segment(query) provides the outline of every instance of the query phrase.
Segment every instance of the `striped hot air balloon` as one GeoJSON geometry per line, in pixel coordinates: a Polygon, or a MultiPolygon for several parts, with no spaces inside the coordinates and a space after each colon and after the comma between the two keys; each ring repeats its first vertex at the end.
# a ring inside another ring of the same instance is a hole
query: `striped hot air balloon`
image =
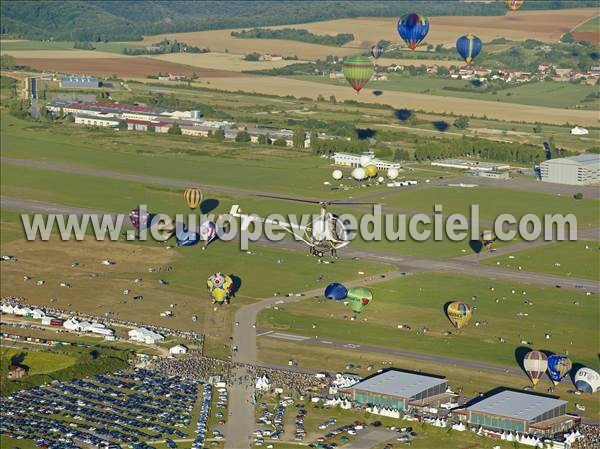
{"type": "Polygon", "coordinates": [[[507,7],[512,11],[516,11],[517,10],[523,5],[525,0],[506,0],[507,7]]]}
{"type": "Polygon", "coordinates": [[[476,36],[472,34],[459,37],[456,43],[456,48],[458,52],[467,64],[471,64],[474,59],[479,55],[483,47],[482,41],[476,36]]]}
{"type": "Polygon", "coordinates": [[[345,78],[355,91],[358,94],[363,87],[368,83],[374,71],[374,66],[372,58],[364,56],[351,56],[344,59],[342,71],[345,78]]]}
{"type": "Polygon", "coordinates": [[[448,305],[446,312],[449,319],[456,328],[459,329],[463,328],[470,321],[471,315],[471,307],[467,304],[460,302],[453,302],[448,305]]]}
{"type": "Polygon", "coordinates": [[[543,374],[546,370],[548,366],[548,360],[545,354],[539,351],[529,351],[524,357],[523,362],[523,366],[525,370],[529,376],[533,384],[536,385],[543,374]]]}
{"type": "Polygon", "coordinates": [[[184,199],[188,207],[192,210],[198,207],[201,202],[203,197],[202,193],[200,189],[195,187],[189,187],[184,192],[184,199]]]}
{"type": "Polygon", "coordinates": [[[377,61],[381,55],[383,51],[382,47],[378,46],[379,45],[375,45],[371,47],[370,52],[371,56],[373,57],[375,61],[377,61]]]}
{"type": "Polygon", "coordinates": [[[415,50],[418,45],[422,42],[428,33],[430,25],[427,17],[412,13],[404,16],[400,19],[397,26],[399,35],[411,50],[415,50]]]}

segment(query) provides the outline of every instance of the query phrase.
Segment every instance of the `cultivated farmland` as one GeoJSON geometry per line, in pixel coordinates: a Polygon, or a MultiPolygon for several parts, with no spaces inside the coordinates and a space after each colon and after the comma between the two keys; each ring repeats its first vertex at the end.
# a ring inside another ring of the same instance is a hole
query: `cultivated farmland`
{"type": "Polygon", "coordinates": [[[189,53],[177,53],[154,56],[153,59],[191,66],[217,70],[223,70],[237,72],[255,70],[265,70],[282,67],[292,64],[302,62],[297,60],[261,61],[248,61],[244,60],[242,55],[227,53],[212,53],[193,54],[189,53]]]}

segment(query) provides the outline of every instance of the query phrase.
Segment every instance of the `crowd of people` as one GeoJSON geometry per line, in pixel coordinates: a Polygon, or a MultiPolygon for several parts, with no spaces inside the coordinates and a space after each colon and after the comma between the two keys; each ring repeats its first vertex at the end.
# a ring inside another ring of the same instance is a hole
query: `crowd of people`
{"type": "Polygon", "coordinates": [[[157,359],[152,362],[152,367],[168,375],[175,375],[197,380],[206,381],[212,377],[219,376],[221,380],[229,384],[239,384],[254,380],[265,375],[269,380],[273,388],[281,388],[303,394],[312,389],[320,389],[328,386],[328,380],[315,377],[315,375],[288,370],[270,368],[238,363],[196,355],[182,358],[165,358],[157,359]],[[243,368],[244,374],[241,378],[239,368],[243,368]]]}
{"type": "Polygon", "coordinates": [[[576,441],[573,447],[576,449],[596,449],[600,448],[600,426],[597,425],[581,424],[578,429],[581,434],[584,437],[576,441]]]}

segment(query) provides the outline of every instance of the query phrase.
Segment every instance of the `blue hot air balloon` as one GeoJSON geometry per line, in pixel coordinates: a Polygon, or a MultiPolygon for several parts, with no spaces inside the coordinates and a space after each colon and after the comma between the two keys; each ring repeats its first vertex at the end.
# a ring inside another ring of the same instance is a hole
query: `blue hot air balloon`
{"type": "Polygon", "coordinates": [[[345,286],[339,283],[332,283],[327,286],[324,293],[325,298],[332,300],[342,300],[346,298],[348,291],[345,286]]]}
{"type": "Polygon", "coordinates": [[[177,246],[192,246],[197,244],[200,240],[200,235],[194,231],[189,230],[184,226],[178,224],[176,232],[176,242],[177,246]]]}
{"type": "Polygon", "coordinates": [[[552,382],[556,385],[568,374],[572,367],[572,363],[570,359],[563,355],[551,355],[548,359],[548,375],[552,382]]]}
{"type": "Polygon", "coordinates": [[[483,47],[482,41],[476,36],[472,34],[467,34],[469,35],[462,36],[457,40],[456,47],[458,52],[467,64],[472,64],[471,63],[480,53],[483,47]]]}
{"type": "Polygon", "coordinates": [[[429,30],[429,21],[427,17],[412,13],[404,16],[399,20],[397,28],[400,36],[411,50],[414,50],[426,36],[429,30]]]}

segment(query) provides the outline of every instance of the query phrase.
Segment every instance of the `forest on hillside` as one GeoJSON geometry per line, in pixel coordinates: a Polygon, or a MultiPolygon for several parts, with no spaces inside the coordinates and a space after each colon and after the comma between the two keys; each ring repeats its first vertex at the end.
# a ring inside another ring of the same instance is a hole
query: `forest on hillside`
{"type": "MultiPolygon", "coordinates": [[[[141,40],[144,35],[218,29],[282,25],[361,16],[394,17],[415,11],[428,16],[459,15],[502,15],[507,13],[504,0],[493,3],[475,3],[458,0],[384,1],[377,0],[369,1],[292,1],[288,0],[272,1],[172,1],[166,2],[155,0],[138,1],[116,0],[74,0],[66,2],[58,2],[51,0],[3,0],[0,4],[0,33],[5,36],[26,38],[97,42],[106,41],[141,40]]],[[[552,9],[597,6],[597,0],[580,0],[576,2],[565,0],[527,1],[521,9],[552,9]]]]}

